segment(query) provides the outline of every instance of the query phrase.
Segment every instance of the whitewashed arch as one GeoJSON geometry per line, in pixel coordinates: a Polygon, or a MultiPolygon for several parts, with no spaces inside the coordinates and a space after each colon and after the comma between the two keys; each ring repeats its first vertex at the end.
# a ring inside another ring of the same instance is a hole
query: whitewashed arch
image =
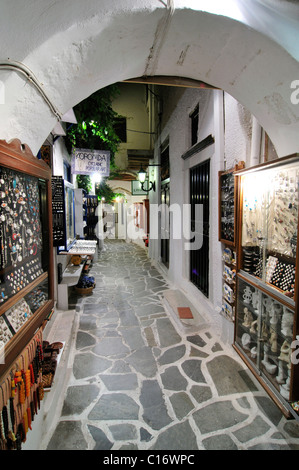
{"type": "Polygon", "coordinates": [[[298,9],[280,11],[267,8],[268,0],[234,0],[223,2],[196,0],[96,0],[52,2],[41,0],[37,2],[12,1],[6,0],[1,6],[0,53],[0,83],[4,96],[0,105],[0,138],[7,140],[18,138],[36,152],[55,125],[58,117],[95,91],[112,83],[136,77],[160,75],[183,77],[201,80],[228,92],[250,110],[269,134],[280,157],[298,151],[299,105],[296,101],[299,96],[294,85],[299,78],[298,58],[292,40],[284,31],[293,32],[293,40],[298,42],[298,19],[294,14],[298,9]],[[269,26],[273,18],[274,32],[269,26]]]}

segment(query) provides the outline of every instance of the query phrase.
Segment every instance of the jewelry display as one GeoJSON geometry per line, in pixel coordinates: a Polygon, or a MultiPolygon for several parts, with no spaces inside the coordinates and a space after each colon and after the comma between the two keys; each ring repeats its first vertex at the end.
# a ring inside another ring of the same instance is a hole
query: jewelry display
{"type": "Polygon", "coordinates": [[[40,259],[39,258],[35,258],[20,265],[14,269],[6,270],[6,274],[0,276],[0,286],[1,292],[0,299],[0,303],[5,302],[9,298],[17,293],[40,276],[43,272],[40,259]]]}
{"type": "Polygon", "coordinates": [[[84,237],[92,241],[96,240],[96,227],[98,223],[98,217],[97,213],[98,205],[98,199],[96,195],[88,195],[87,193],[83,199],[84,204],[83,205],[83,225],[84,225],[83,229],[84,237]]]}
{"type": "Polygon", "coordinates": [[[0,319],[0,352],[8,341],[12,338],[13,334],[5,321],[4,317],[1,316],[0,319]]]}
{"type": "Polygon", "coordinates": [[[95,254],[96,247],[97,245],[97,241],[87,240],[83,240],[77,239],[79,240],[75,240],[75,241],[69,249],[68,252],[70,254],[86,254],[91,255],[95,254]]]}
{"type": "Polygon", "coordinates": [[[52,209],[53,231],[52,229],[53,237],[53,246],[60,246],[64,244],[65,238],[65,217],[64,194],[64,184],[62,176],[52,176],[51,182],[52,190],[52,209]]]}
{"type": "Polygon", "coordinates": [[[7,449],[20,450],[40,405],[43,394],[40,375],[42,359],[42,331],[53,310],[54,302],[54,266],[51,231],[52,219],[49,213],[51,190],[51,170],[45,163],[34,156],[27,145],[22,145],[20,141],[15,140],[9,143],[0,141],[0,352],[1,356],[0,367],[0,413],[4,433],[0,432],[0,448],[7,449]],[[33,298],[35,302],[28,302],[33,298]]]}
{"type": "Polygon", "coordinates": [[[31,316],[32,312],[29,306],[26,301],[23,299],[15,305],[5,313],[5,316],[9,326],[10,326],[13,330],[15,334],[25,323],[31,316]]]}
{"type": "Polygon", "coordinates": [[[20,173],[1,167],[0,168],[0,203],[1,207],[0,228],[1,255],[0,260],[0,270],[10,266],[16,266],[26,258],[37,255],[38,251],[40,252],[42,248],[39,195],[38,179],[29,175],[20,173]]]}
{"type": "Polygon", "coordinates": [[[234,320],[235,308],[235,300],[236,278],[236,256],[234,251],[230,248],[224,247],[222,256],[223,262],[223,286],[222,307],[221,312],[223,316],[231,321],[234,320]]]}
{"type": "Polygon", "coordinates": [[[48,301],[48,284],[47,279],[46,281],[35,288],[28,294],[27,294],[25,298],[32,312],[34,313],[48,301]]]}
{"type": "Polygon", "coordinates": [[[234,198],[235,194],[234,176],[233,173],[228,173],[221,176],[221,204],[220,208],[221,218],[221,231],[220,238],[226,241],[233,242],[234,240],[235,210],[234,198]]]}
{"type": "Polygon", "coordinates": [[[295,281],[295,262],[297,243],[298,199],[299,171],[297,167],[291,166],[278,170],[269,170],[264,172],[248,174],[243,180],[242,248],[242,269],[246,272],[258,277],[283,292],[289,297],[294,297],[295,281]]]}

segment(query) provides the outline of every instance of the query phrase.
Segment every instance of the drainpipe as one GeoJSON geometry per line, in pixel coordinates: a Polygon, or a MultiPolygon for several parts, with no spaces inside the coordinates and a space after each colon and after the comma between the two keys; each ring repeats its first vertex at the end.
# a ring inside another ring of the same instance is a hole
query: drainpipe
{"type": "Polygon", "coordinates": [[[262,132],[262,129],[259,123],[255,117],[253,115],[252,120],[252,137],[251,146],[250,163],[250,167],[257,165],[260,163],[260,156],[262,132]]]}

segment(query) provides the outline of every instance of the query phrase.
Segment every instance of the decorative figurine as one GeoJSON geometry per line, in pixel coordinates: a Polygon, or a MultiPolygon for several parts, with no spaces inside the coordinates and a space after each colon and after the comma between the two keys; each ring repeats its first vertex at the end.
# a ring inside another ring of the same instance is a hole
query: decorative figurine
{"type": "Polygon", "coordinates": [[[243,299],[244,303],[248,303],[247,304],[251,303],[252,299],[252,292],[249,286],[246,286],[245,290],[244,288],[243,299]]]}
{"type": "Polygon", "coordinates": [[[248,328],[250,327],[253,320],[252,314],[251,313],[246,306],[244,309],[244,320],[242,324],[244,326],[248,328]]]}
{"type": "Polygon", "coordinates": [[[283,308],[283,312],[281,324],[281,331],[283,335],[288,336],[292,336],[293,330],[293,321],[294,321],[293,317],[293,313],[284,306],[283,308]]]}

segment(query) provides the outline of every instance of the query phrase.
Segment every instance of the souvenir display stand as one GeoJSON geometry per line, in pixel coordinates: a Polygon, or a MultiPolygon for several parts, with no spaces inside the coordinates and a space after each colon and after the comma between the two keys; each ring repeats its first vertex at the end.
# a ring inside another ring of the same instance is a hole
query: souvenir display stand
{"type": "Polygon", "coordinates": [[[299,169],[299,155],[297,154],[234,173],[238,179],[239,193],[239,210],[237,252],[237,279],[235,337],[234,347],[263,386],[284,414],[289,417],[292,412],[292,403],[299,401],[299,356],[296,352],[299,335],[298,316],[298,261],[297,244],[299,169]]]}
{"type": "Polygon", "coordinates": [[[236,240],[238,213],[236,203],[238,199],[238,187],[236,184],[236,179],[234,175],[234,171],[244,168],[244,163],[242,160],[232,169],[225,171],[219,171],[218,176],[219,216],[219,241],[222,242],[222,250],[223,270],[222,275],[223,279],[222,292],[222,315],[230,321],[234,321],[235,315],[236,280],[236,240]]]}
{"type": "Polygon", "coordinates": [[[0,450],[21,450],[23,445],[27,439],[27,434],[32,428],[35,417],[39,412],[44,395],[44,390],[42,372],[44,360],[43,345],[43,336],[41,327],[35,334],[19,356],[15,358],[14,362],[6,372],[0,379],[0,450]]]}
{"type": "Polygon", "coordinates": [[[20,141],[16,140],[9,144],[0,140],[0,202],[1,206],[0,217],[1,258],[0,263],[0,355],[3,359],[0,363],[0,380],[34,336],[35,332],[41,327],[50,315],[54,306],[53,281],[53,253],[52,228],[51,187],[51,170],[45,162],[34,157],[29,148],[21,145],[20,141]]]}
{"type": "Polygon", "coordinates": [[[235,184],[234,170],[233,169],[223,172],[219,172],[218,176],[219,180],[219,188],[218,192],[219,198],[219,241],[220,241],[228,245],[235,246],[235,233],[236,235],[235,225],[237,218],[236,206],[235,202],[237,199],[237,193],[236,195],[237,188],[235,184]]]}
{"type": "Polygon", "coordinates": [[[84,238],[87,240],[97,240],[96,228],[98,221],[98,217],[97,213],[98,207],[98,199],[96,195],[86,195],[84,199],[84,211],[83,218],[85,223],[84,226],[84,238]]]}

